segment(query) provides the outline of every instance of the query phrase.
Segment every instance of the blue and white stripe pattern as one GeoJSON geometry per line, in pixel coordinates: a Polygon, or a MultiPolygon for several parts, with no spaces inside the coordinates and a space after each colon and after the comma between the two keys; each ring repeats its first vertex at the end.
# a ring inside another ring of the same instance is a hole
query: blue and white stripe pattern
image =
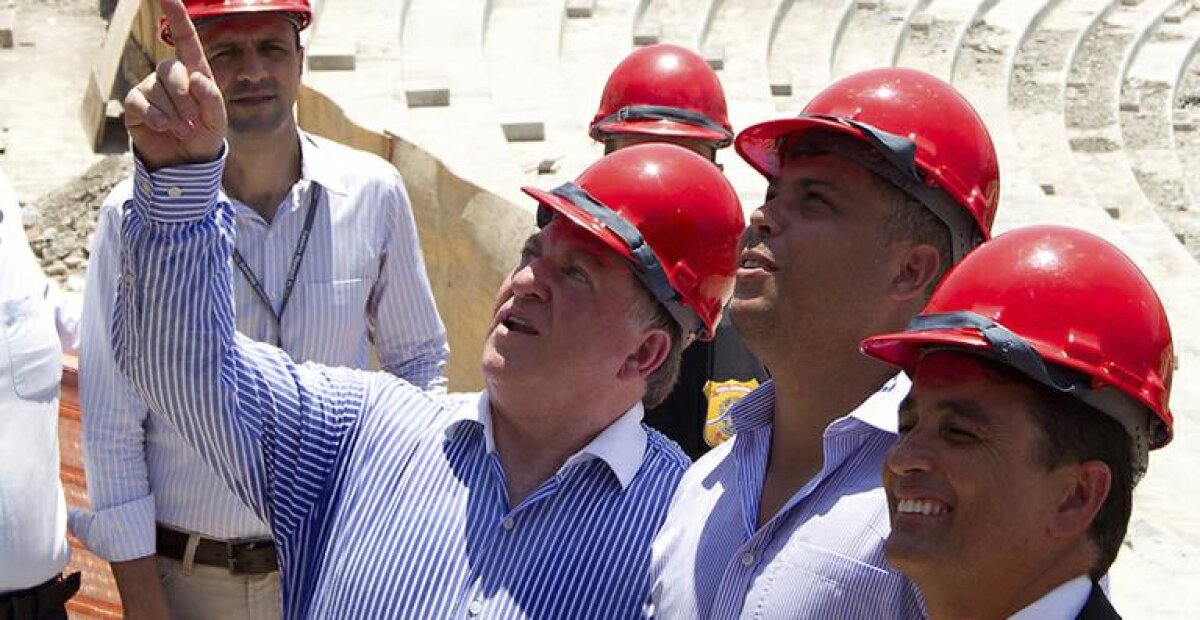
{"type": "MultiPolygon", "coordinates": [[[[387,617],[392,618],[627,618],[641,615],[649,596],[649,545],[688,461],[673,443],[637,424],[645,446],[628,480],[605,458],[575,458],[518,505],[509,509],[499,457],[487,447],[485,396],[430,394],[390,375],[308,364],[297,366],[282,352],[235,334],[230,288],[233,211],[215,196],[219,162],[136,174],[149,191],[137,194],[122,228],[122,278],[113,331],[115,358],[149,406],[169,419],[237,494],[270,522],[280,551],[284,613],[291,618],[387,617]]],[[[606,432],[628,432],[619,420],[590,445],[601,446],[606,432]]],[[[625,416],[641,416],[636,406],[625,416]]]]}
{"type": "Polygon", "coordinates": [[[733,406],[736,437],[702,457],[686,474],[678,490],[664,526],[653,543],[652,578],[653,611],[661,619],[712,618],[916,619],[924,616],[918,588],[885,563],[882,546],[890,531],[885,495],[880,482],[884,455],[895,439],[896,410],[909,388],[908,379],[900,374],[851,413],[832,422],[824,431],[824,468],[802,488],[761,529],[757,527],[759,502],[769,454],[774,410],[774,384],[769,381],[733,406]]]}
{"type": "MultiPolygon", "coordinates": [[[[364,368],[372,345],[383,369],[429,389],[444,389],[443,369],[448,355],[444,331],[430,290],[414,220],[403,182],[395,168],[376,156],[300,132],[301,177],[269,223],[247,205],[233,203],[237,247],[278,307],[311,194],[319,196],[312,232],[283,321],[282,347],[297,360],[364,368]]],[[[120,183],[106,199],[100,213],[91,252],[86,293],[81,381],[86,465],[92,513],[72,512],[71,529],[91,550],[109,561],[131,560],[155,553],[155,521],[220,540],[270,538],[270,527],[233,494],[173,426],[148,411],[116,367],[111,348],[110,329],[120,270],[120,231],[126,206],[137,192],[144,201],[151,198],[146,180],[120,183]]],[[[278,325],[240,273],[233,281],[237,330],[257,341],[275,342],[278,325]]],[[[214,190],[213,179],[194,181],[181,177],[179,187],[198,192],[214,190]]],[[[174,211],[166,217],[179,223],[187,219],[174,211]]]]}

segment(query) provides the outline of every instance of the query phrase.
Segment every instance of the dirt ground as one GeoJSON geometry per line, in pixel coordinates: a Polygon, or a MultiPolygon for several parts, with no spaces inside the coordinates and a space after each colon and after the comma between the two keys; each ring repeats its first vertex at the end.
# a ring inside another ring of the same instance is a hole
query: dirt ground
{"type": "Polygon", "coordinates": [[[23,208],[23,216],[31,242],[47,273],[72,289],[81,290],[88,246],[96,209],[111,186],[129,173],[128,157],[118,154],[93,154],[78,115],[86,81],[103,40],[106,24],[99,11],[100,0],[0,0],[0,9],[15,4],[14,47],[0,50],[0,167],[13,184],[23,208]]]}

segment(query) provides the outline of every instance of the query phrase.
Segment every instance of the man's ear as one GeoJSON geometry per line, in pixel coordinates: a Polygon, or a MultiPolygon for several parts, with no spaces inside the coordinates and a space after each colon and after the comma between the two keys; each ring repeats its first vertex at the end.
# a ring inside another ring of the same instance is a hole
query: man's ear
{"type": "Polygon", "coordinates": [[[643,380],[660,367],[666,360],[671,348],[670,335],[667,330],[660,328],[648,328],[643,334],[638,346],[626,359],[619,371],[619,378],[630,380],[639,378],[643,380]]]}
{"type": "Polygon", "coordinates": [[[1099,460],[1090,460],[1072,465],[1065,465],[1053,475],[1063,475],[1063,492],[1051,523],[1051,535],[1060,538],[1071,538],[1086,533],[1107,498],[1111,488],[1112,474],[1108,465],[1099,460]]]}
{"type": "Polygon", "coordinates": [[[904,301],[924,297],[929,291],[931,285],[941,271],[941,254],[934,246],[923,243],[914,243],[906,249],[900,259],[897,271],[892,283],[891,295],[896,301],[904,301]]]}

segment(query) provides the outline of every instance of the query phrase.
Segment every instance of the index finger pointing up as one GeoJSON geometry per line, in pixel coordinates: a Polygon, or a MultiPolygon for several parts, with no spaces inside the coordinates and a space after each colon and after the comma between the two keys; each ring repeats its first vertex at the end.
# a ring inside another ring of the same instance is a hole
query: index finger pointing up
{"type": "Polygon", "coordinates": [[[181,0],[161,0],[161,6],[163,13],[166,17],[178,59],[182,62],[189,72],[199,72],[207,77],[211,78],[212,74],[201,43],[194,26],[181,0]]]}

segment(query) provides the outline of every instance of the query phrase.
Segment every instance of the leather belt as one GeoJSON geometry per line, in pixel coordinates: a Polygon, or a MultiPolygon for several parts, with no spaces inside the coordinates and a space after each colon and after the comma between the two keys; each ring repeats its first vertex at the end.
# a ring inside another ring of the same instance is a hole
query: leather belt
{"type": "MultiPolygon", "coordinates": [[[[233,574],[244,574],[248,575],[269,574],[278,570],[277,550],[273,541],[269,539],[244,541],[221,541],[201,537],[192,559],[194,563],[227,569],[233,574]]],[[[156,528],[156,551],[158,555],[184,562],[189,539],[191,535],[160,525],[156,528]]]]}
{"type": "Polygon", "coordinates": [[[6,594],[0,595],[0,620],[38,620],[58,615],[65,615],[65,604],[80,589],[81,575],[77,572],[65,577],[59,576],[32,588],[6,594]]]}

